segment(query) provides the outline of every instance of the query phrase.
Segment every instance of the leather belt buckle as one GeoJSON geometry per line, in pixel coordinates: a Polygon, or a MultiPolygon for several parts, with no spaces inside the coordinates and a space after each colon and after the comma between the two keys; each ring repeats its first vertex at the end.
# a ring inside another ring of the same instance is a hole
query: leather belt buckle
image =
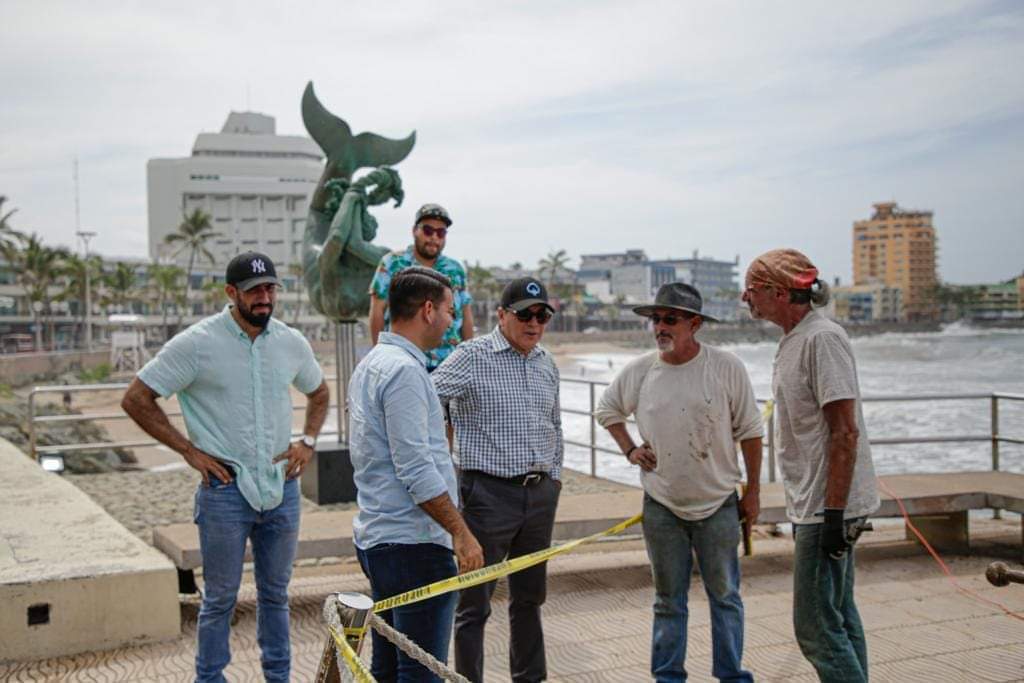
{"type": "Polygon", "coordinates": [[[529,473],[523,476],[522,483],[523,487],[530,486],[534,484],[539,482],[542,478],[544,474],[535,472],[533,473],[529,473]]]}

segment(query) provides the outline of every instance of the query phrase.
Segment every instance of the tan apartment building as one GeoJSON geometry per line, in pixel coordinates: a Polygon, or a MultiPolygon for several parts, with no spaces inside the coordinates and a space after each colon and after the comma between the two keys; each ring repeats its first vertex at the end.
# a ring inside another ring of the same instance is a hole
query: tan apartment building
{"type": "Polygon", "coordinates": [[[932,212],[900,209],[896,202],[881,202],[873,205],[875,210],[870,219],[855,221],[853,225],[853,276],[855,285],[881,283],[890,287],[898,287],[902,292],[902,319],[907,320],[929,320],[938,317],[938,308],[935,301],[937,240],[932,222],[932,212]]]}

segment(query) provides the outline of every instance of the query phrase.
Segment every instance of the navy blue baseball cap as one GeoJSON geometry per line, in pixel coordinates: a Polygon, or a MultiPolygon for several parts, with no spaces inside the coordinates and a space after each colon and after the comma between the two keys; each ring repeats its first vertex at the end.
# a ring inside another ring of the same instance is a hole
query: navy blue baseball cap
{"type": "Polygon", "coordinates": [[[270,258],[264,254],[250,251],[235,256],[228,265],[225,278],[226,284],[232,285],[243,291],[247,291],[256,286],[267,283],[280,284],[276,274],[275,266],[270,258]]]}

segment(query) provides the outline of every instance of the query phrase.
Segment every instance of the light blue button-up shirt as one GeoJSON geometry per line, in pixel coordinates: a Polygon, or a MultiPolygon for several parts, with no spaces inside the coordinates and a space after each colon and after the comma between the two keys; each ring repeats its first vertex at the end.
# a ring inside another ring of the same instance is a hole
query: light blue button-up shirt
{"type": "Polygon", "coordinates": [[[353,522],[355,545],[364,550],[383,543],[413,544],[432,543],[452,548],[450,534],[418,506],[445,493],[458,505],[458,490],[454,468],[448,449],[441,406],[425,368],[428,356],[414,344],[399,334],[382,332],[376,345],[356,367],[350,382],[348,401],[351,427],[350,456],[353,465],[359,511],[353,522]]]}
{"type": "Polygon", "coordinates": [[[236,324],[228,304],[221,313],[205,318],[172,338],[137,375],[141,381],[164,398],[177,394],[190,440],[197,448],[232,465],[240,493],[256,511],[276,508],[282,500],[286,462],[272,463],[273,459],[288,449],[292,427],[292,406],[289,385],[308,395],[322,383],[322,372],[305,337],[299,332],[272,318],[264,331],[253,340],[236,324]]]}

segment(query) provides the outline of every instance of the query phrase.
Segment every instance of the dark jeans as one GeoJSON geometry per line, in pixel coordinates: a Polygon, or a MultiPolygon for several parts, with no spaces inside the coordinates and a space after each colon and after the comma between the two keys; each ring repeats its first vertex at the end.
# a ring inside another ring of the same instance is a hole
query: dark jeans
{"type": "MultiPolygon", "coordinates": [[[[550,546],[560,486],[546,475],[536,483],[525,486],[500,480],[474,471],[462,471],[460,487],[463,517],[482,547],[487,565],[527,554],[550,546]]],[[[510,665],[511,680],[517,683],[540,681],[547,679],[546,660],[541,620],[541,606],[546,598],[546,562],[509,575],[510,665]]],[[[461,590],[455,621],[455,662],[457,671],[476,683],[483,682],[484,658],[484,629],[491,612],[490,602],[495,582],[461,590]]]]}
{"type": "Polygon", "coordinates": [[[651,658],[651,672],[657,683],[673,683],[687,680],[685,661],[687,647],[688,597],[694,555],[697,560],[710,609],[712,645],[712,674],[721,681],[750,683],[753,676],[741,666],[744,637],[744,612],[739,592],[740,570],[737,554],[740,530],[736,495],[730,496],[722,506],[707,518],[695,521],[682,520],[666,507],[645,494],[643,501],[643,533],[652,570],[655,592],[651,658]]]}
{"type": "MultiPolygon", "coordinates": [[[[456,564],[451,550],[438,544],[380,544],[364,550],[357,548],[357,556],[364,573],[370,582],[373,601],[378,601],[456,575],[456,564]]],[[[424,601],[390,609],[380,613],[385,622],[408,637],[438,660],[447,664],[456,594],[448,593],[424,601]]],[[[379,683],[435,682],[441,680],[426,668],[403,653],[374,630],[371,673],[379,683]]]]}
{"type": "Polygon", "coordinates": [[[864,683],[868,680],[867,648],[862,623],[854,601],[854,553],[853,548],[838,560],[831,558],[820,548],[823,524],[794,524],[795,541],[794,592],[793,618],[796,637],[802,653],[815,668],[821,681],[826,683],[841,682],[864,683]]]}
{"type": "Polygon", "coordinates": [[[251,542],[257,593],[257,639],[261,652],[261,662],[265,680],[287,682],[290,677],[289,610],[287,590],[290,579],[299,530],[300,510],[298,479],[285,482],[282,502],[278,507],[260,513],[253,509],[239,491],[235,480],[226,485],[211,476],[209,487],[199,486],[195,498],[194,518],[198,526],[203,566],[204,590],[197,631],[196,682],[224,682],[223,669],[230,663],[229,632],[243,570],[243,559],[247,539],[251,542]]]}

